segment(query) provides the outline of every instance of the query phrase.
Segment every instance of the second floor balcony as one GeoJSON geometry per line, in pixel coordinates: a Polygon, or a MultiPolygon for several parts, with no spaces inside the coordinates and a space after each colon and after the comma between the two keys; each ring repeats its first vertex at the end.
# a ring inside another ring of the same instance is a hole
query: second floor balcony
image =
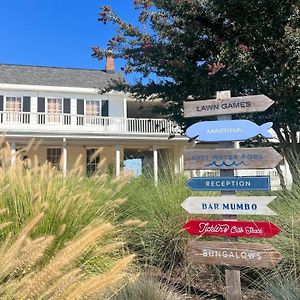
{"type": "Polygon", "coordinates": [[[21,131],[51,132],[55,131],[60,132],[74,132],[99,134],[103,133],[116,134],[122,134],[163,135],[180,134],[180,127],[174,122],[166,119],[138,118],[128,118],[106,117],[82,115],[78,115],[59,113],[43,113],[21,112],[0,112],[0,131],[5,132],[13,130],[21,131]]]}

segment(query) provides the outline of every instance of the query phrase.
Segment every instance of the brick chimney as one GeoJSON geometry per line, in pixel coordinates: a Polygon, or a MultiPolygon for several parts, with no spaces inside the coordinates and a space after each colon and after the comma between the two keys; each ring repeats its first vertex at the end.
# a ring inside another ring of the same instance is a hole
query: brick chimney
{"type": "Polygon", "coordinates": [[[107,73],[114,73],[115,71],[115,66],[113,54],[109,54],[111,53],[107,54],[106,58],[106,62],[105,71],[107,73]]]}

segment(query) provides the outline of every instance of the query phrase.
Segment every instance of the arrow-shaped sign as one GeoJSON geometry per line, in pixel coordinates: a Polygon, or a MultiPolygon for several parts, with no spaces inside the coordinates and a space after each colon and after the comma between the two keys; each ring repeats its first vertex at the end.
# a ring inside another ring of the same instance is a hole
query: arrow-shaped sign
{"type": "Polygon", "coordinates": [[[197,170],[236,169],[269,169],[273,168],[282,160],[282,156],[271,147],[267,147],[263,148],[251,148],[229,149],[186,149],[184,152],[184,170],[197,170]]]}
{"type": "Polygon", "coordinates": [[[237,215],[276,215],[276,213],[266,206],[277,197],[270,196],[251,196],[247,197],[230,195],[231,196],[211,197],[201,197],[191,196],[186,199],[181,205],[185,210],[191,214],[214,214],[237,215]]]}
{"type": "Polygon", "coordinates": [[[222,265],[252,267],[257,268],[273,268],[282,258],[281,254],[270,244],[254,243],[225,242],[189,241],[189,246],[188,257],[189,261],[196,264],[222,265]]]}
{"type": "Polygon", "coordinates": [[[263,191],[270,190],[270,176],[240,176],[238,177],[193,177],[189,179],[186,183],[187,187],[194,191],[263,191]]]}
{"type": "Polygon", "coordinates": [[[188,101],[184,102],[184,118],[193,117],[210,116],[232,114],[247,113],[264,111],[272,105],[274,101],[264,95],[254,95],[252,96],[234,97],[227,99],[216,99],[208,100],[192,101],[188,101]]]}
{"type": "Polygon", "coordinates": [[[259,134],[266,138],[273,138],[272,134],[268,130],[272,128],[273,123],[271,122],[266,123],[260,126],[248,120],[228,120],[224,121],[209,121],[199,122],[194,124],[187,128],[186,135],[190,138],[194,138],[199,141],[208,142],[231,141],[239,141],[246,140],[253,137],[257,136],[259,134]]]}
{"type": "Polygon", "coordinates": [[[281,230],[277,226],[270,222],[258,221],[250,221],[220,220],[190,220],[185,224],[183,228],[189,233],[193,235],[204,236],[219,236],[234,237],[257,238],[269,238],[274,236],[278,234],[281,230]]]}

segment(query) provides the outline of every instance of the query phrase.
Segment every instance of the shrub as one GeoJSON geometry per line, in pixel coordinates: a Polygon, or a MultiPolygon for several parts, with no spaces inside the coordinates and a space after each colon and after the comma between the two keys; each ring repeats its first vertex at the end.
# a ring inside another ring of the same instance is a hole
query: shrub
{"type": "Polygon", "coordinates": [[[166,286],[150,278],[142,277],[134,281],[129,283],[124,287],[115,295],[110,298],[113,300],[182,300],[186,299],[185,297],[177,294],[166,286]]]}

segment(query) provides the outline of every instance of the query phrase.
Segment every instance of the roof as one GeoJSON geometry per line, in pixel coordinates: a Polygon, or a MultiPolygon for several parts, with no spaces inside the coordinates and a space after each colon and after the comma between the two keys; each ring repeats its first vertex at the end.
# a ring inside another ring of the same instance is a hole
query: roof
{"type": "Polygon", "coordinates": [[[96,88],[103,89],[108,87],[110,83],[116,80],[120,81],[124,81],[123,76],[119,73],[107,73],[103,71],[95,69],[66,68],[60,67],[34,66],[28,65],[0,64],[0,83],[9,84],[39,85],[46,86],[80,87],[81,88],[96,88]]]}

